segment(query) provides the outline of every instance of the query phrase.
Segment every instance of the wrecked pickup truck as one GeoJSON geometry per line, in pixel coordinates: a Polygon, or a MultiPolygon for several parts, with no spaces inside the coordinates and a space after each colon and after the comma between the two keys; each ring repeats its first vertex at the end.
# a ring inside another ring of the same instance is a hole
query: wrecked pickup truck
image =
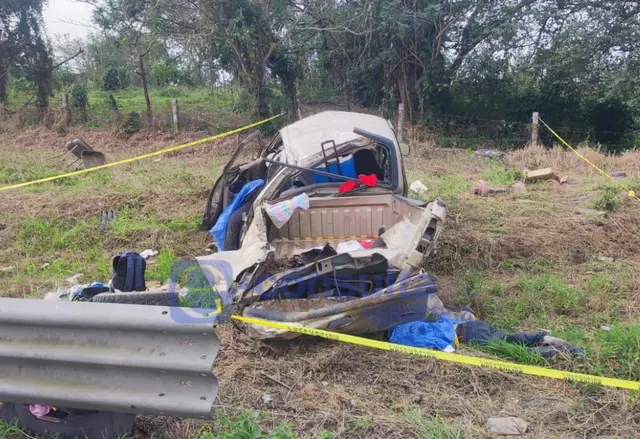
{"type": "MultiPolygon", "coordinates": [[[[432,250],[445,222],[446,206],[442,199],[427,203],[407,197],[407,183],[400,146],[389,122],[377,116],[356,113],[328,111],[311,116],[283,128],[268,145],[261,148],[256,158],[244,164],[236,164],[241,148],[232,157],[211,192],[201,227],[212,232],[218,252],[196,259],[215,291],[227,291],[234,302],[242,307],[245,316],[302,324],[309,327],[349,333],[369,333],[384,330],[402,323],[423,319],[436,310],[446,312],[437,296],[435,279],[422,271],[424,259],[432,250]]],[[[257,338],[293,338],[295,334],[255,325],[248,330],[257,338]]]]}

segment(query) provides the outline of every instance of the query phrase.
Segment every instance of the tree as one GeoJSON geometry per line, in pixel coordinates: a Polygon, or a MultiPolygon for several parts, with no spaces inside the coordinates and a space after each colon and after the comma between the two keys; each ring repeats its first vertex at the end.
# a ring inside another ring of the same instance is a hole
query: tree
{"type": "Polygon", "coordinates": [[[105,35],[117,38],[124,46],[128,47],[133,51],[136,68],[135,72],[140,78],[145,99],[147,124],[151,124],[153,120],[152,108],[149,93],[147,69],[145,65],[145,58],[151,51],[155,43],[153,28],[156,7],[151,0],[96,0],[91,3],[96,7],[93,19],[100,27],[105,35]]]}
{"type": "Polygon", "coordinates": [[[35,83],[37,91],[37,103],[40,111],[47,111],[51,83],[51,76],[53,65],[42,29],[41,30],[43,0],[16,0],[12,1],[2,1],[0,9],[0,52],[2,56],[0,60],[0,103],[4,104],[7,98],[6,87],[8,77],[10,72],[19,72],[35,83]]]}

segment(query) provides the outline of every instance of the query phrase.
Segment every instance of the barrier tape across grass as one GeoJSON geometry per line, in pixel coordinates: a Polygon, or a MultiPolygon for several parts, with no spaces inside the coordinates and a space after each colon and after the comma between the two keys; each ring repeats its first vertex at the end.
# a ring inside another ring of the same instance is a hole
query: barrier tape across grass
{"type": "Polygon", "coordinates": [[[640,198],[636,195],[635,191],[625,188],[612,176],[600,168],[581,154],[567,142],[561,137],[545,122],[539,117],[539,120],[559,141],[567,147],[573,152],[580,158],[586,162],[591,166],[597,170],[600,174],[610,179],[615,184],[619,187],[627,191],[629,197],[640,201],[640,198]]]}
{"type": "Polygon", "coordinates": [[[261,125],[282,116],[282,113],[266,119],[229,131],[219,134],[194,141],[134,157],[125,159],[86,169],[79,170],[31,181],[0,187],[0,192],[52,181],[83,174],[100,170],[160,155],[205,143],[232,135],[261,125]]]}
{"type": "Polygon", "coordinates": [[[321,337],[326,339],[378,349],[423,357],[432,358],[443,361],[522,374],[604,386],[630,390],[640,390],[640,382],[571,372],[536,366],[519,364],[511,362],[476,357],[421,348],[407,346],[345,334],[297,325],[235,315],[230,317],[245,323],[279,329],[306,335],[321,337]]]}

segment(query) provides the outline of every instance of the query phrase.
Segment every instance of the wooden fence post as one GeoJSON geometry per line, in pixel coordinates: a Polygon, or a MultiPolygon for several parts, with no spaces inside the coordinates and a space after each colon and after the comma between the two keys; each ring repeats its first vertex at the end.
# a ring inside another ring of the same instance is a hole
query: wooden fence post
{"type": "Polygon", "coordinates": [[[173,99],[172,102],[172,108],[173,124],[173,128],[175,132],[179,131],[179,112],[178,103],[177,99],[173,99]]]}
{"type": "Polygon", "coordinates": [[[532,145],[537,146],[539,143],[538,138],[539,140],[539,113],[537,112],[533,112],[532,119],[531,139],[531,143],[532,145]]]}
{"type": "Polygon", "coordinates": [[[71,110],[69,105],[69,101],[68,94],[64,93],[62,96],[63,116],[63,123],[65,127],[69,127],[71,125],[72,119],[72,115],[71,110]]]}
{"type": "Polygon", "coordinates": [[[401,102],[398,107],[398,118],[396,132],[396,137],[397,135],[398,142],[403,142],[403,127],[405,116],[405,107],[403,102],[401,102]]]}

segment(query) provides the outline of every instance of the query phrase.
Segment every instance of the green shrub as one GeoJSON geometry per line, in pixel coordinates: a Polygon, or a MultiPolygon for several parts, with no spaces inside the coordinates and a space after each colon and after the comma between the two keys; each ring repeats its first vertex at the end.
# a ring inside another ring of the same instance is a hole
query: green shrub
{"type": "Polygon", "coordinates": [[[184,96],[184,93],[182,89],[178,87],[166,87],[157,92],[157,95],[161,97],[176,98],[183,96],[184,96]]]}
{"type": "Polygon", "coordinates": [[[619,205],[621,201],[620,192],[618,188],[614,186],[604,186],[600,191],[599,195],[592,202],[592,206],[594,209],[603,210],[609,212],[614,211],[619,205]]]}
{"type": "Polygon", "coordinates": [[[103,77],[103,90],[108,91],[116,90],[121,88],[121,84],[119,76],[118,71],[112,64],[106,70],[103,77]]]}
{"type": "Polygon", "coordinates": [[[122,127],[123,132],[128,135],[135,133],[140,131],[142,127],[142,123],[140,115],[138,112],[129,112],[123,122],[122,127]]]}
{"type": "Polygon", "coordinates": [[[88,90],[86,84],[76,84],[72,86],[70,91],[71,95],[71,106],[82,111],[85,111],[89,103],[88,98],[88,90]]]}

